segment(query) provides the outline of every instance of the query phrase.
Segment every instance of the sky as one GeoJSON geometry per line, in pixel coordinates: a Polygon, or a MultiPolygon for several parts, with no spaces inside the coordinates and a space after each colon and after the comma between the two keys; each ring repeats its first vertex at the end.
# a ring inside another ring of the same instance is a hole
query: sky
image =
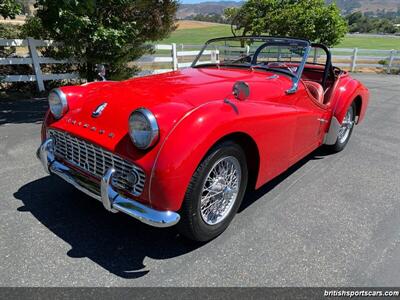
{"type": "MultiPolygon", "coordinates": [[[[192,4],[204,2],[216,2],[227,1],[225,0],[180,0],[181,3],[186,4],[192,4]]],[[[239,2],[241,0],[228,0],[231,1],[239,2]]]]}

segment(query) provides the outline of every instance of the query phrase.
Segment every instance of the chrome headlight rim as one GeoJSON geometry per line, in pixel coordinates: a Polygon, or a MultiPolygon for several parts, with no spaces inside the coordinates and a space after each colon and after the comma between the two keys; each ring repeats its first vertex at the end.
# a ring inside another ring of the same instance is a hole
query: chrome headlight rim
{"type": "Polygon", "coordinates": [[[48,98],[49,106],[51,112],[54,117],[54,118],[59,119],[63,117],[66,113],[68,110],[68,103],[67,98],[64,92],[58,88],[57,88],[50,90],[48,98]],[[50,103],[50,96],[52,93],[56,94],[60,101],[61,107],[61,109],[60,114],[58,114],[54,111],[53,107],[54,108],[50,103]]]}
{"type": "Polygon", "coordinates": [[[141,150],[145,150],[150,148],[154,146],[158,141],[159,137],[159,129],[157,121],[153,113],[149,110],[143,107],[142,107],[133,111],[130,115],[128,122],[129,122],[128,127],[129,125],[129,134],[132,141],[135,146],[136,147],[141,150]],[[134,130],[133,130],[130,125],[132,117],[133,118],[135,114],[142,114],[142,115],[147,121],[150,127],[150,132],[151,136],[149,142],[145,145],[140,145],[135,139],[134,130]]]}

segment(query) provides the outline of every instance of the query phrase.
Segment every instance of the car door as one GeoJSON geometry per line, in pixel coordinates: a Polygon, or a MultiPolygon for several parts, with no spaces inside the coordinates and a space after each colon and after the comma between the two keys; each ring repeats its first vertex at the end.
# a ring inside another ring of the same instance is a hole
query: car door
{"type": "Polygon", "coordinates": [[[325,132],[328,121],[329,112],[327,106],[317,102],[309,95],[302,83],[301,86],[297,92],[298,96],[294,105],[297,111],[297,118],[292,150],[292,161],[297,161],[308,154],[321,145],[325,132]]]}

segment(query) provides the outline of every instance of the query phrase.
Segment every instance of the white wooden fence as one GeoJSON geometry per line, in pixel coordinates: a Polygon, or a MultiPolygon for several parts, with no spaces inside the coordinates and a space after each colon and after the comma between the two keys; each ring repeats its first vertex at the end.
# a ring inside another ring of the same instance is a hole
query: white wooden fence
{"type": "MultiPolygon", "coordinates": [[[[64,60],[58,60],[48,57],[43,57],[38,53],[37,48],[42,47],[54,46],[55,44],[50,41],[29,39],[23,40],[18,40],[0,39],[0,47],[27,47],[29,50],[29,57],[0,57],[0,65],[19,65],[24,64],[31,65],[34,74],[22,74],[14,75],[0,74],[0,82],[24,82],[35,81],[39,91],[45,91],[44,81],[49,80],[75,79],[79,78],[79,74],[75,73],[55,74],[43,74],[41,64],[58,64],[73,63],[72,61],[64,60]]],[[[178,45],[174,43],[170,44],[158,44],[153,46],[155,54],[151,55],[145,55],[133,63],[139,65],[143,71],[138,74],[141,76],[148,74],[162,73],[190,66],[193,60],[199,52],[201,45],[178,45]]],[[[346,68],[353,72],[361,69],[359,68],[376,68],[385,70],[389,73],[393,70],[400,69],[400,50],[383,50],[351,49],[331,48],[334,65],[346,68]]],[[[206,62],[216,62],[218,59],[219,50],[209,51],[203,53],[208,57],[206,62]]],[[[323,59],[323,57],[314,56],[314,59],[323,59]]]]}
{"type": "Polygon", "coordinates": [[[333,62],[335,66],[348,68],[350,71],[355,72],[361,68],[372,68],[385,69],[389,74],[393,70],[400,69],[400,50],[394,50],[396,49],[388,50],[360,49],[356,48],[333,48],[329,50],[331,50],[333,62]]]}
{"type": "MultiPolygon", "coordinates": [[[[400,70],[400,50],[379,50],[369,49],[347,48],[331,48],[333,65],[347,69],[354,72],[367,68],[374,68],[383,70],[390,73],[394,70],[400,70]]],[[[171,71],[179,68],[188,67],[199,52],[202,46],[200,45],[170,44],[172,45],[155,45],[156,54],[143,57],[136,62],[142,69],[141,75],[149,74],[153,74],[171,71]],[[160,49],[169,51],[166,53],[156,53],[160,49]],[[170,63],[169,67],[166,63],[170,63]]],[[[201,61],[205,63],[217,60],[214,55],[218,55],[218,49],[217,52],[213,51],[205,51],[203,55],[211,55],[210,61],[201,61]]],[[[314,55],[311,53],[310,57],[317,61],[323,61],[327,58],[323,55],[314,55]]],[[[245,51],[244,47],[243,49],[235,49],[238,51],[245,51]]]]}
{"type": "MultiPolygon", "coordinates": [[[[143,56],[138,60],[135,63],[143,69],[140,74],[144,75],[149,73],[154,74],[172,71],[182,68],[189,67],[194,59],[198,54],[203,45],[178,45],[174,43],[170,44],[159,44],[153,45],[153,49],[157,54],[143,56]]],[[[201,62],[208,63],[217,62],[218,50],[204,50],[203,55],[210,58],[206,61],[201,62]]]]}
{"type": "Polygon", "coordinates": [[[37,40],[29,38],[25,40],[19,39],[0,39],[0,47],[28,47],[29,53],[29,57],[0,57],[0,65],[32,65],[34,74],[29,75],[25,74],[12,75],[0,74],[0,81],[9,82],[29,82],[36,81],[38,90],[43,91],[45,90],[44,81],[51,80],[74,79],[79,78],[79,74],[75,73],[57,74],[43,74],[42,71],[41,64],[57,64],[74,63],[67,60],[58,60],[48,57],[39,56],[37,49],[39,47],[47,47],[55,45],[52,41],[37,40]]]}

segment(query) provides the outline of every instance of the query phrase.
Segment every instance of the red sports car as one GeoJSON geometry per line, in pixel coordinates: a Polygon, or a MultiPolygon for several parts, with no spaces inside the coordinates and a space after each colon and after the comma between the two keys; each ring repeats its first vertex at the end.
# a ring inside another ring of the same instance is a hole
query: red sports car
{"type": "Polygon", "coordinates": [[[47,172],[59,176],[83,192],[101,201],[106,209],[112,212],[122,212],[152,226],[165,227],[177,224],[178,230],[190,239],[204,241],[214,238],[225,230],[238,210],[246,190],[258,188],[322,145],[335,152],[342,150],[349,141],[354,125],[361,122],[367,109],[369,96],[368,89],[344,71],[332,65],[330,52],[324,45],[311,43],[303,39],[256,36],[220,38],[208,41],[189,68],[177,71],[118,82],[105,81],[52,89],[48,98],[50,107],[42,126],[42,144],[38,150],[38,156],[47,172]]]}

